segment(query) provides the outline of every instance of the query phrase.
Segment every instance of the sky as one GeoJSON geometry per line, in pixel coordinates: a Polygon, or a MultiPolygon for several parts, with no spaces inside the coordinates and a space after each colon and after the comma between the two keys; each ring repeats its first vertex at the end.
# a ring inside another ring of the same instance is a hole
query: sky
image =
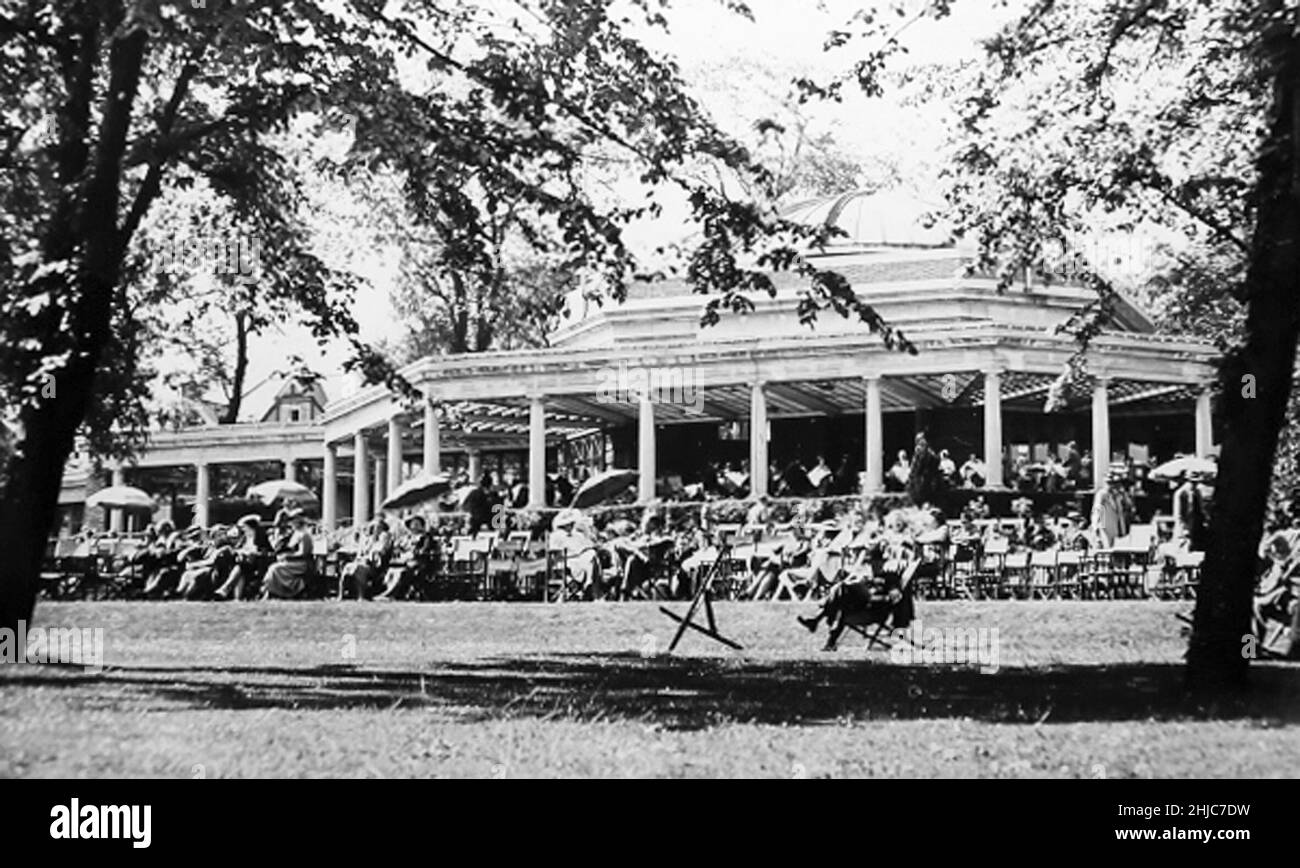
{"type": "MultiPolygon", "coordinates": [[[[688,79],[739,61],[786,73],[832,73],[851,64],[852,50],[822,51],[827,32],[844,24],[863,3],[833,0],[748,0],[755,19],[752,23],[727,11],[717,0],[680,0],[669,10],[670,36],[652,32],[646,37],[652,48],[676,57],[688,79]]],[[[903,160],[930,156],[939,148],[939,126],[930,118],[915,118],[916,110],[887,101],[849,100],[843,106],[818,108],[842,145],[862,154],[884,147],[903,160]]],[[[998,0],[956,0],[952,16],[942,21],[922,21],[909,28],[901,38],[908,51],[900,65],[946,62],[978,56],[978,42],[1011,18],[1018,5],[998,0]]],[[[295,352],[326,376],[325,387],[332,400],[358,387],[358,382],[340,375],[347,350],[343,344],[320,349],[304,327],[290,325],[271,328],[250,345],[250,387],[283,367],[285,356],[295,352]]],[[[354,313],[366,341],[396,339],[401,331],[389,301],[396,261],[392,250],[377,250],[353,256],[348,265],[371,284],[358,297],[354,313]]],[[[739,89],[700,90],[700,99],[724,128],[739,123],[762,93],[746,94],[743,83],[739,89]]]]}

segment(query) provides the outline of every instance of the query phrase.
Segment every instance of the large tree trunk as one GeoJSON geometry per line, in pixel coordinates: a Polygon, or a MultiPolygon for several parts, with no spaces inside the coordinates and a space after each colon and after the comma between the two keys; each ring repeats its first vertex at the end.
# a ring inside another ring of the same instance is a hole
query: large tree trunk
{"type": "MultiPolygon", "coordinates": [[[[70,362],[56,374],[53,393],[24,406],[19,414],[23,432],[9,460],[6,488],[0,495],[0,552],[4,552],[4,572],[0,574],[0,627],[16,628],[18,620],[31,620],[46,541],[55,522],[63,470],[91,401],[100,358],[110,336],[113,307],[126,242],[118,228],[122,162],[144,54],[147,33],[140,27],[115,37],[109,53],[109,73],[96,144],[78,189],[68,192],[76,205],[59,209],[46,232],[44,249],[47,260],[70,260],[76,271],[69,280],[48,277],[35,288],[69,297],[70,323],[48,317],[35,323],[30,334],[49,353],[70,349],[70,362]]],[[[99,50],[89,41],[81,47],[85,53],[99,50]]],[[[93,69],[93,59],[83,56],[82,61],[93,69]]]]}
{"type": "MultiPolygon", "coordinates": [[[[1282,26],[1270,24],[1262,35],[1264,67],[1275,86],[1270,133],[1261,150],[1256,185],[1257,219],[1245,289],[1247,310],[1244,345],[1225,359],[1221,372],[1224,431],[1212,514],[1210,540],[1200,582],[1187,661],[1188,686],[1198,693],[1213,695],[1247,686],[1252,604],[1258,544],[1263,527],[1279,431],[1285,420],[1300,329],[1300,189],[1300,43],[1282,26]]],[[[1292,16],[1278,15],[1284,25],[1292,16]]]]}

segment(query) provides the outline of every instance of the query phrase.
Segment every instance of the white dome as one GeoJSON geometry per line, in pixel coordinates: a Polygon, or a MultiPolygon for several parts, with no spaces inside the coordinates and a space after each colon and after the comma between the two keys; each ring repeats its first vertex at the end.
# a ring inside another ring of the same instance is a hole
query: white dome
{"type": "Polygon", "coordinates": [[[859,191],[795,203],[782,211],[782,217],[808,225],[824,224],[836,226],[848,234],[831,242],[832,247],[949,247],[953,245],[952,232],[941,222],[932,223],[931,216],[942,211],[941,206],[926,202],[902,190],[892,189],[873,192],[859,191]]]}

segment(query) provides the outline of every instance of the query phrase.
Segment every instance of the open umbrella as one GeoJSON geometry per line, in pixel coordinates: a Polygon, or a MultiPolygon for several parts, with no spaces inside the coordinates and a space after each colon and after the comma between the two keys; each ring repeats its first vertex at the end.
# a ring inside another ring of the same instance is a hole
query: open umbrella
{"type": "Polygon", "coordinates": [[[395,510],[415,506],[440,497],[451,490],[451,481],[446,475],[421,472],[402,483],[382,502],[381,508],[385,510],[395,510]]]}
{"type": "Polygon", "coordinates": [[[317,496],[306,486],[290,480],[282,479],[275,479],[256,484],[248,489],[247,496],[259,499],[265,504],[269,505],[279,501],[286,503],[307,504],[316,504],[318,500],[317,496]]]}
{"type": "Polygon", "coordinates": [[[1159,480],[1174,480],[1188,473],[1200,472],[1210,477],[1217,476],[1217,463],[1207,458],[1192,456],[1184,456],[1164,463],[1153,469],[1149,474],[1151,478],[1159,480]]]}
{"type": "Polygon", "coordinates": [[[575,494],[571,506],[575,508],[589,507],[605,501],[621,493],[634,484],[639,477],[639,471],[624,469],[610,469],[595,475],[584,482],[575,494]]]}
{"type": "Polygon", "coordinates": [[[86,499],[86,505],[110,508],[131,509],[152,509],[154,505],[153,498],[143,490],[128,485],[114,485],[105,488],[93,494],[86,499]]]}

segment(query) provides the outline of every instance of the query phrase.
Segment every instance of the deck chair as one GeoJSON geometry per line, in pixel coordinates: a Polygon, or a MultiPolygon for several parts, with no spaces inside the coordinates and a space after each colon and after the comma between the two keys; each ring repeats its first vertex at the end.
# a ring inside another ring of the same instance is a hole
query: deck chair
{"type": "Polygon", "coordinates": [[[915,576],[922,566],[921,561],[912,561],[898,581],[904,596],[898,603],[890,604],[883,599],[857,611],[841,611],[837,624],[831,629],[826,646],[828,650],[834,650],[844,630],[851,630],[867,640],[869,649],[879,645],[887,650],[893,647],[894,637],[880,638],[887,624],[893,624],[902,609],[912,607],[911,594],[915,576]]]}

